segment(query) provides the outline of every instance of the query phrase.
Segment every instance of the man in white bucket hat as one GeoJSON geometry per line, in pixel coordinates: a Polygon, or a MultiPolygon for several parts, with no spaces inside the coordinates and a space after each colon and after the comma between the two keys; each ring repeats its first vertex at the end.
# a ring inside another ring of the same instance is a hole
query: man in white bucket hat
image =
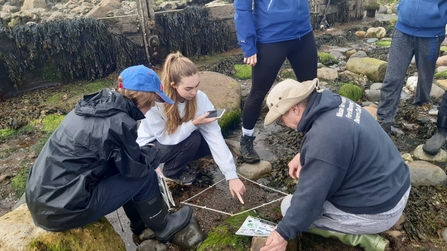
{"type": "Polygon", "coordinates": [[[285,250],[289,239],[293,239],[301,232],[309,232],[327,237],[336,237],[346,244],[359,245],[366,250],[382,251],[386,249],[390,242],[376,234],[390,229],[399,219],[406,205],[410,189],[409,169],[402,159],[398,150],[387,134],[369,113],[353,101],[327,90],[321,90],[318,86],[318,79],[301,83],[288,78],[274,86],[267,97],[268,113],[265,118],[265,126],[275,122],[304,133],[300,151],[288,164],[290,176],[295,179],[300,178],[295,192],[283,200],[281,207],[284,218],[279,223],[276,230],[271,233],[261,251],[285,250]]]}

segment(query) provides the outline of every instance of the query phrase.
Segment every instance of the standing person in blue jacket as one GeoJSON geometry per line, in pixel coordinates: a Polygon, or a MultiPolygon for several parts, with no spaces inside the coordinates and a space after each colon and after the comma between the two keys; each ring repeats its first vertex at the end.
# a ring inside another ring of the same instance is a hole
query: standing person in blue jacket
{"type": "Polygon", "coordinates": [[[285,251],[288,239],[293,239],[300,233],[305,231],[327,237],[335,237],[346,243],[354,246],[359,245],[368,251],[384,251],[390,242],[376,234],[390,229],[399,219],[406,205],[410,191],[410,180],[409,169],[392,140],[369,113],[353,101],[326,90],[322,91],[318,87],[318,79],[299,83],[289,79],[274,85],[266,100],[269,111],[265,118],[265,126],[275,121],[305,134],[301,144],[300,152],[288,164],[290,177],[299,179],[294,195],[284,198],[281,207],[284,217],[270,235],[261,251],[285,251]]]}
{"type": "Polygon", "coordinates": [[[317,51],[310,21],[309,4],[307,0],[234,0],[235,13],[234,17],[237,34],[238,42],[242,49],[244,56],[244,62],[252,67],[252,85],[250,93],[245,102],[242,117],[242,134],[240,142],[240,149],[244,160],[248,163],[255,163],[261,160],[254,148],[253,144],[254,138],[254,127],[259,116],[264,99],[273,84],[280,68],[287,57],[293,69],[298,81],[313,80],[317,75],[317,51]]]}
{"type": "Polygon", "coordinates": [[[155,105],[155,101],[163,100],[167,103],[174,104],[163,92],[160,80],[154,71],[142,65],[126,68],[119,76],[119,88],[115,91],[107,88],[97,93],[85,95],[65,118],[47,141],[30,171],[26,187],[26,201],[35,225],[49,231],[63,231],[84,226],[101,218],[122,206],[130,221],[131,230],[135,236],[140,235],[147,226],[154,232],[157,239],[162,242],[168,242],[190,223],[193,209],[186,205],[173,214],[169,214],[159,189],[157,175],[154,169],[158,167],[161,156],[159,150],[153,146],[140,147],[136,142],[137,136],[137,120],[144,119],[144,114],[155,105]]]}
{"type": "Polygon", "coordinates": [[[417,106],[421,106],[429,102],[429,98],[431,90],[436,64],[439,54],[441,44],[445,38],[445,32],[447,21],[447,0],[402,0],[398,6],[398,20],[396,24],[388,57],[388,64],[384,81],[381,90],[381,94],[377,114],[379,122],[387,133],[391,133],[391,124],[395,117],[400,98],[406,72],[413,56],[415,57],[418,74],[417,88],[413,104],[417,106]]]}

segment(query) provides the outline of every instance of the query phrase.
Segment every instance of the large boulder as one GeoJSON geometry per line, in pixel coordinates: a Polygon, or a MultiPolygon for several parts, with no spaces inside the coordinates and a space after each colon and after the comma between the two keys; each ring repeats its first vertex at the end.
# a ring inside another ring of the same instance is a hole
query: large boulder
{"type": "Polygon", "coordinates": [[[351,56],[346,65],[346,70],[356,73],[365,75],[371,80],[375,82],[382,82],[385,76],[387,66],[387,62],[378,59],[367,57],[359,58],[351,56]]]}
{"type": "Polygon", "coordinates": [[[223,74],[215,72],[207,71],[199,71],[200,80],[200,84],[199,89],[205,93],[206,93],[210,100],[214,105],[216,109],[226,109],[226,112],[235,111],[240,110],[241,98],[241,87],[239,83],[234,79],[223,74]]]}
{"type": "Polygon", "coordinates": [[[84,227],[78,228],[63,232],[50,232],[35,226],[30,213],[26,204],[22,204],[14,210],[0,217],[0,250],[16,251],[31,250],[46,250],[53,250],[56,246],[63,250],[76,250],[80,251],[99,250],[125,250],[125,244],[106,218],[90,224],[84,227]]]}

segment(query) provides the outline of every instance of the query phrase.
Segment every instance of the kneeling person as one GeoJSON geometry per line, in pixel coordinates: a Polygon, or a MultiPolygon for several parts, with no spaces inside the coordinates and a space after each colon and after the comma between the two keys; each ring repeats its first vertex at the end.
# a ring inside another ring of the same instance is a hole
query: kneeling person
{"type": "Polygon", "coordinates": [[[371,115],[355,102],[326,90],[319,90],[317,79],[300,83],[289,79],[275,85],[269,94],[266,101],[269,108],[264,124],[278,123],[305,133],[301,146],[301,150],[289,163],[289,175],[293,178],[299,178],[295,193],[283,201],[282,206],[284,218],[280,221],[276,230],[270,234],[262,251],[273,250],[285,250],[289,239],[293,239],[301,232],[311,232],[327,237],[337,237],[344,242],[353,245],[359,244],[367,250],[383,250],[388,243],[378,235],[372,236],[367,234],[376,234],[389,229],[398,221],[406,205],[410,190],[409,169],[393,142],[371,115]]]}
{"type": "Polygon", "coordinates": [[[157,239],[163,242],[171,241],[177,233],[188,225],[192,216],[192,208],[186,206],[172,214],[168,213],[159,189],[157,175],[154,169],[158,167],[161,156],[159,150],[152,146],[139,147],[137,143],[137,120],[144,119],[144,114],[155,105],[155,100],[163,99],[166,103],[173,104],[172,100],[163,93],[160,80],[154,71],[141,65],[127,68],[120,74],[118,91],[107,88],[95,94],[85,95],[65,118],[47,141],[30,171],[26,187],[26,201],[35,224],[48,231],[63,231],[84,226],[101,218],[122,206],[130,220],[132,233],[139,235],[147,226],[153,230],[157,239]]]}

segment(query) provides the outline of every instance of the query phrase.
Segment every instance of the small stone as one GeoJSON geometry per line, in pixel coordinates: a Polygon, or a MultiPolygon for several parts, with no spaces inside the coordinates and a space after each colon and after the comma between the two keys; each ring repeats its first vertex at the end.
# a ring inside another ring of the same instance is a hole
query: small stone
{"type": "Polygon", "coordinates": [[[167,251],[168,249],[167,245],[164,244],[154,239],[149,239],[151,240],[146,240],[139,245],[138,246],[136,250],[139,251],[167,251]]]}
{"type": "Polygon", "coordinates": [[[259,251],[263,246],[264,248],[267,238],[268,237],[258,237],[254,236],[252,240],[252,245],[250,249],[250,251],[259,251]]]}
{"type": "Polygon", "coordinates": [[[396,238],[402,235],[402,232],[401,232],[397,230],[391,230],[389,231],[385,232],[392,237],[395,238],[396,238]]]}
{"type": "Polygon", "coordinates": [[[402,159],[403,157],[404,161],[409,162],[413,161],[413,158],[411,154],[409,153],[404,153],[402,156],[402,159]]]}

